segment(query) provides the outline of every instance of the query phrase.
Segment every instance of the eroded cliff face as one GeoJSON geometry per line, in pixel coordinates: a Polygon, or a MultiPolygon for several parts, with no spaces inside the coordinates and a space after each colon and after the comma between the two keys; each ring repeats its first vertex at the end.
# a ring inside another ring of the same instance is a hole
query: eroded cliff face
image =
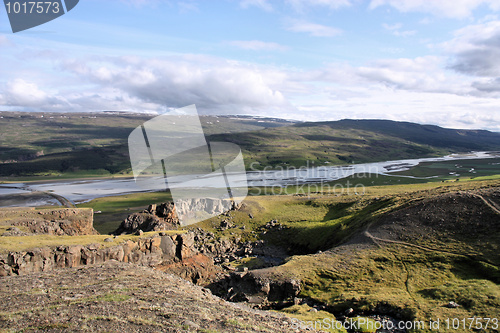
{"type": "Polygon", "coordinates": [[[59,235],[57,236],[66,235],[74,236],[79,235],[95,235],[99,233],[93,227],[93,210],[90,208],[67,208],[47,209],[21,208],[2,208],[0,211],[0,225],[5,226],[12,226],[24,229],[24,235],[36,234],[59,235]]]}
{"type": "MultiPolygon", "coordinates": [[[[144,238],[137,241],[128,240],[116,246],[105,247],[101,244],[60,246],[52,248],[47,247],[18,252],[11,252],[4,254],[0,254],[0,276],[15,275],[23,275],[37,272],[48,271],[58,268],[67,268],[102,263],[112,260],[133,263],[140,265],[154,267],[160,264],[172,263],[185,260],[198,254],[194,246],[194,236],[191,232],[177,235],[158,235],[148,238],[144,238]]],[[[211,260],[206,262],[211,265],[211,260]]]]}

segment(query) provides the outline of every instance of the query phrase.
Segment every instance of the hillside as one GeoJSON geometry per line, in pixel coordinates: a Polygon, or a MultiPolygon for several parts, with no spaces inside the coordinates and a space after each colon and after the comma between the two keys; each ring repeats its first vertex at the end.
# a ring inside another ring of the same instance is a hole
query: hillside
{"type": "Polygon", "coordinates": [[[194,285],[177,277],[149,268],[117,262],[109,262],[104,264],[75,269],[75,268],[24,276],[3,277],[0,289],[0,331],[5,332],[15,331],[32,332],[223,332],[289,332],[290,318],[278,314],[253,310],[247,307],[226,302],[212,295],[209,290],[194,285]]]}
{"type": "MultiPolygon", "coordinates": [[[[401,185],[399,194],[396,186],[391,194],[384,195],[381,190],[374,189],[363,198],[332,198],[321,196],[300,200],[275,199],[248,201],[247,211],[254,215],[254,219],[266,220],[271,216],[280,222],[279,228],[266,230],[262,237],[301,255],[292,256],[281,266],[251,270],[243,280],[234,275],[232,284],[242,286],[232,293],[252,294],[252,289],[245,289],[249,281],[276,281],[293,278],[301,281],[300,305],[290,303],[282,310],[289,313],[304,313],[312,306],[329,312],[342,319],[347,310],[351,316],[361,315],[378,317],[388,315],[400,320],[428,322],[432,319],[487,317],[500,318],[500,258],[498,248],[500,241],[500,189],[497,181],[495,187],[467,185],[424,187],[417,191],[401,185]]],[[[441,326],[440,332],[452,332],[455,330],[441,326]]],[[[484,332],[497,332],[491,326],[484,332]]],[[[234,221],[239,224],[239,216],[235,214],[234,221]]],[[[423,329],[417,332],[431,332],[423,329]]]]}
{"type": "MultiPolygon", "coordinates": [[[[202,116],[201,121],[208,141],[224,141],[238,144],[242,148],[247,169],[260,169],[267,166],[277,167],[286,165],[301,166],[333,165],[381,161],[409,158],[440,156],[454,152],[500,150],[500,134],[484,131],[445,129],[436,126],[381,120],[345,120],[330,122],[306,123],[296,123],[284,120],[269,118],[202,116]]],[[[152,115],[120,113],[47,114],[0,112],[0,139],[2,143],[0,150],[0,177],[67,177],[130,175],[131,169],[128,155],[127,138],[132,130],[152,117],[152,115]]]]}
{"type": "MultiPolygon", "coordinates": [[[[55,177],[63,176],[71,177],[107,176],[121,174],[131,173],[127,144],[128,135],[138,126],[154,117],[154,115],[123,112],[68,113],[12,112],[0,111],[0,177],[19,176],[32,177],[30,176],[55,177]]],[[[206,134],[233,133],[258,130],[289,125],[295,123],[284,119],[250,117],[246,116],[201,116],[201,123],[206,134]]]]}
{"type": "Polygon", "coordinates": [[[440,156],[451,153],[475,151],[500,150],[500,134],[486,131],[447,129],[436,126],[385,120],[342,120],[330,122],[316,122],[300,123],[290,126],[236,134],[223,134],[209,136],[212,141],[228,141],[240,145],[244,150],[247,165],[253,162],[259,162],[261,167],[269,165],[291,164],[295,166],[312,165],[338,164],[372,162],[410,158],[440,156]]]}
{"type": "MultiPolygon", "coordinates": [[[[346,119],[335,122],[312,123],[313,126],[318,126],[325,125],[338,130],[348,128],[359,130],[364,130],[399,138],[416,143],[420,144],[449,149],[454,149],[458,151],[471,150],[497,150],[500,145],[499,139],[500,134],[482,130],[461,130],[444,128],[433,125],[423,125],[407,122],[401,122],[385,120],[354,120],[346,119]]],[[[296,127],[309,127],[308,123],[294,125],[296,127]]]]}

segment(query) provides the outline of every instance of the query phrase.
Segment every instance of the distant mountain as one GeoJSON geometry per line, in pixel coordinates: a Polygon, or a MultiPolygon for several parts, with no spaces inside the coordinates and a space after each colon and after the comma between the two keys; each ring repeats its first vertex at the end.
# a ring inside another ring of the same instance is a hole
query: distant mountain
{"type": "MultiPolygon", "coordinates": [[[[246,116],[201,116],[200,121],[209,141],[224,141],[238,144],[242,149],[248,170],[291,165],[298,167],[305,166],[333,165],[440,156],[458,152],[500,150],[500,134],[481,130],[465,130],[447,129],[436,126],[384,120],[345,120],[326,122],[296,122],[272,118],[262,118],[246,116]]],[[[38,113],[0,112],[0,177],[17,176],[49,176],[58,177],[62,174],[73,177],[105,176],[131,173],[127,144],[127,137],[133,129],[153,117],[145,114],[77,113],[38,113]]]]}
{"type": "Polygon", "coordinates": [[[437,126],[385,120],[346,120],[323,122],[306,122],[278,128],[269,128],[257,131],[243,133],[214,135],[209,137],[210,140],[232,142],[238,144],[243,148],[248,165],[258,166],[288,164],[299,166],[314,163],[315,165],[357,163],[409,158],[432,157],[452,153],[475,151],[500,150],[500,134],[483,130],[470,130],[448,129],[437,126]]]}
{"type": "Polygon", "coordinates": [[[318,126],[325,125],[329,126],[333,129],[342,129],[349,128],[361,130],[365,130],[400,138],[416,143],[445,148],[459,151],[470,150],[497,150],[500,146],[500,133],[496,133],[484,130],[476,130],[448,129],[433,125],[424,125],[408,122],[402,122],[386,120],[357,120],[345,119],[340,121],[330,122],[305,123],[294,125],[298,127],[318,126]]]}

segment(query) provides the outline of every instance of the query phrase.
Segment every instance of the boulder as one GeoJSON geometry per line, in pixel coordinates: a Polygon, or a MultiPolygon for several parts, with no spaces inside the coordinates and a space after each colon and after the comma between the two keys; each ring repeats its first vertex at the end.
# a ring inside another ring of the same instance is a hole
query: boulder
{"type": "Polygon", "coordinates": [[[118,229],[114,233],[115,235],[136,233],[140,230],[144,231],[142,232],[169,230],[175,230],[179,224],[179,220],[178,220],[174,205],[171,201],[166,203],[156,204],[149,205],[147,209],[142,212],[129,215],[120,225],[118,229]]]}

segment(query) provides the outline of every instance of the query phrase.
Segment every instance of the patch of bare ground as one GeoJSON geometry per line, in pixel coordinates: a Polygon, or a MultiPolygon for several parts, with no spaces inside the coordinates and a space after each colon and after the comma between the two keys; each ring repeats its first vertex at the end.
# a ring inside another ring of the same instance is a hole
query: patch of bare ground
{"type": "Polygon", "coordinates": [[[0,289],[0,331],[7,332],[21,331],[26,332],[290,332],[290,318],[279,314],[254,310],[242,305],[229,303],[211,294],[209,290],[195,285],[180,278],[160,271],[127,263],[109,262],[101,265],[67,269],[25,276],[3,277],[0,289]]]}

